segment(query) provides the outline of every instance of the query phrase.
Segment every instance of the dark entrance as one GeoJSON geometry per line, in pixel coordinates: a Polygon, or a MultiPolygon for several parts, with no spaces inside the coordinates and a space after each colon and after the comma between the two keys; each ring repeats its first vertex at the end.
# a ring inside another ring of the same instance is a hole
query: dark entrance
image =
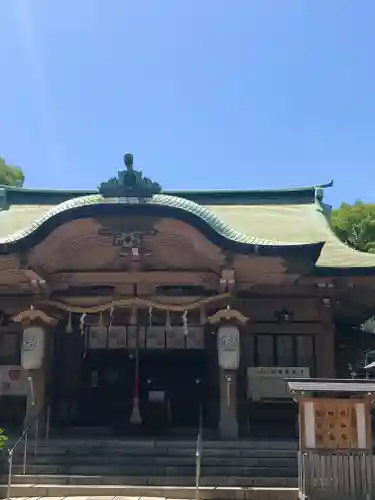
{"type": "MultiPolygon", "coordinates": [[[[69,402],[69,419],[63,418],[66,427],[104,428],[116,434],[139,434],[152,435],[175,433],[196,434],[201,408],[203,419],[205,416],[204,401],[209,401],[207,380],[208,374],[208,356],[206,350],[139,350],[139,390],[142,424],[138,425],[131,424],[131,418],[136,375],[136,367],[135,353],[125,349],[90,349],[82,356],[75,383],[76,387],[73,398],[60,391],[60,399],[69,402]]],[[[62,376],[60,371],[60,381],[62,376]]]]}
{"type": "Polygon", "coordinates": [[[145,432],[157,433],[166,430],[182,433],[196,432],[199,422],[200,410],[204,418],[205,412],[204,404],[207,393],[207,355],[205,351],[169,350],[164,351],[142,351],[140,357],[140,400],[141,412],[144,423],[145,432]]]}

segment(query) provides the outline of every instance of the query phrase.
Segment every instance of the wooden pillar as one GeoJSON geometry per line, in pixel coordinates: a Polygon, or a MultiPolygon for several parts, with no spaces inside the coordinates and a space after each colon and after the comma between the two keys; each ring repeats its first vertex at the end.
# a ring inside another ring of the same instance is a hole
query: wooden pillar
{"type": "Polygon", "coordinates": [[[328,304],[324,306],[322,303],[320,311],[321,328],[316,337],[316,356],[317,378],[335,378],[336,373],[335,366],[335,328],[332,316],[332,311],[328,304]]]}

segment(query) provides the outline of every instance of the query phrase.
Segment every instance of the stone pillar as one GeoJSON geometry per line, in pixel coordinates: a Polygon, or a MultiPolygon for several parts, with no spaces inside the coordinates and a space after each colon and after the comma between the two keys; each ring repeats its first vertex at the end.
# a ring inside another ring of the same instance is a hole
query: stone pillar
{"type": "Polygon", "coordinates": [[[220,437],[226,439],[238,439],[238,426],[237,403],[237,370],[225,370],[219,367],[220,400],[220,414],[219,427],[220,437]]]}
{"type": "Polygon", "coordinates": [[[220,404],[219,433],[221,437],[225,439],[238,439],[238,427],[237,382],[237,372],[240,365],[240,333],[239,326],[244,324],[249,320],[240,311],[231,309],[229,304],[225,309],[218,310],[214,315],[209,318],[209,323],[218,325],[217,332],[217,346],[219,370],[220,404]]]}
{"type": "Polygon", "coordinates": [[[38,426],[39,435],[43,434],[45,429],[45,415],[43,412],[45,405],[45,390],[46,386],[45,369],[44,363],[41,368],[27,371],[28,381],[28,386],[26,412],[25,427],[39,414],[38,424],[35,424],[30,432],[34,434],[38,426]]]}
{"type": "MultiPolygon", "coordinates": [[[[46,412],[44,412],[46,400],[46,369],[48,360],[47,355],[48,351],[46,338],[47,334],[45,327],[35,325],[35,329],[42,330],[44,333],[44,338],[41,365],[37,368],[27,369],[25,365],[27,380],[27,390],[26,407],[24,427],[26,428],[39,414],[39,417],[30,431],[30,435],[33,435],[37,430],[41,436],[45,429],[45,422],[46,412]]],[[[30,342],[30,339],[26,341],[23,337],[22,342],[22,349],[26,349],[24,343],[30,342]]],[[[25,329],[34,327],[34,325],[25,325],[25,329]]]]}

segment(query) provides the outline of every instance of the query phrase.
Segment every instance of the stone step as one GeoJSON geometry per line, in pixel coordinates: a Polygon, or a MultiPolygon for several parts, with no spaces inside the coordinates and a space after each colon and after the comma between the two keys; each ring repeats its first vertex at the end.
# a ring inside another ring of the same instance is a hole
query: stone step
{"type": "MultiPolygon", "coordinates": [[[[161,456],[174,457],[195,456],[196,450],[196,446],[193,448],[154,448],[146,449],[143,447],[132,447],[115,449],[98,446],[79,446],[75,445],[67,446],[42,446],[38,444],[38,454],[45,456],[75,456],[92,456],[94,455],[107,456],[113,455],[118,456],[138,456],[157,457],[161,456]]],[[[293,458],[297,457],[297,450],[270,449],[258,450],[242,448],[208,448],[204,443],[202,450],[204,456],[238,458],[242,457],[255,458],[271,457],[276,458],[293,458]]],[[[19,456],[23,455],[23,446],[21,445],[15,450],[15,456],[19,456]]],[[[34,454],[35,447],[32,441],[28,447],[29,454],[34,454]]]]}
{"type": "MultiPolygon", "coordinates": [[[[60,456],[52,455],[42,455],[34,456],[29,453],[27,463],[31,465],[56,465],[60,466],[69,465],[100,465],[104,463],[107,465],[119,465],[164,466],[173,466],[195,465],[196,461],[195,453],[188,456],[152,456],[110,455],[106,456],[100,455],[64,455],[60,456]]],[[[203,466],[216,466],[225,467],[229,465],[240,467],[256,467],[260,466],[269,467],[297,467],[297,457],[251,457],[226,457],[208,456],[203,453],[201,461],[203,466]]],[[[16,456],[13,464],[22,463],[22,456],[16,456]]]]}
{"type": "MultiPolygon", "coordinates": [[[[100,488],[108,485],[119,486],[145,487],[149,486],[160,487],[188,487],[194,489],[195,485],[195,477],[176,476],[172,477],[147,475],[137,476],[105,476],[71,475],[67,474],[51,475],[36,474],[18,475],[17,474],[12,477],[12,485],[37,485],[44,486],[49,485],[95,487],[100,488]]],[[[269,488],[297,488],[297,478],[273,477],[267,477],[209,476],[201,477],[200,484],[202,488],[209,487],[213,488],[226,487],[239,488],[246,487],[269,488]]],[[[177,497],[170,495],[171,499],[177,497]]],[[[38,496],[34,494],[30,496],[38,496]]]]}
{"type": "MultiPolygon", "coordinates": [[[[22,498],[33,497],[86,497],[92,496],[109,497],[120,497],[137,498],[144,497],[144,500],[150,500],[171,498],[185,500],[190,500],[195,499],[195,488],[183,487],[174,487],[169,485],[163,487],[120,485],[113,484],[109,485],[62,485],[57,483],[53,484],[37,484],[29,483],[25,484],[12,485],[11,494],[13,498],[18,497],[22,498]]],[[[202,487],[199,491],[199,496],[201,500],[298,500],[298,491],[295,487],[274,488],[270,487],[260,488],[245,487],[241,488],[237,487],[233,488],[226,486],[224,487],[202,487]]],[[[6,487],[0,487],[0,493],[3,498],[6,496],[6,487]]]]}
{"type": "MultiPolygon", "coordinates": [[[[133,448],[137,449],[141,448],[148,449],[152,448],[183,449],[195,449],[196,445],[196,439],[186,440],[182,440],[134,439],[130,440],[122,439],[105,440],[97,439],[51,439],[47,441],[39,439],[39,447],[49,446],[56,447],[82,447],[86,448],[91,447],[109,448],[110,449],[133,448]]],[[[298,446],[298,442],[293,440],[289,441],[280,441],[252,440],[240,439],[236,441],[210,440],[205,440],[203,436],[204,447],[208,449],[246,449],[250,448],[256,450],[297,450],[298,446]]],[[[15,439],[9,439],[8,446],[14,445],[15,439]]]]}
{"type": "MultiPolygon", "coordinates": [[[[41,465],[27,464],[27,473],[32,474],[55,475],[59,474],[80,475],[92,475],[109,476],[113,475],[122,476],[142,476],[142,474],[148,474],[156,476],[166,476],[170,477],[175,476],[195,477],[196,465],[184,466],[162,466],[150,465],[146,467],[142,465],[108,465],[104,463],[99,465],[74,465],[70,464],[60,465],[41,465]]],[[[280,474],[284,477],[297,477],[297,464],[293,467],[240,467],[228,465],[222,466],[207,466],[202,463],[201,470],[201,477],[219,475],[249,477],[273,477],[280,474]]],[[[22,465],[13,465],[13,474],[22,473],[22,465]]]]}

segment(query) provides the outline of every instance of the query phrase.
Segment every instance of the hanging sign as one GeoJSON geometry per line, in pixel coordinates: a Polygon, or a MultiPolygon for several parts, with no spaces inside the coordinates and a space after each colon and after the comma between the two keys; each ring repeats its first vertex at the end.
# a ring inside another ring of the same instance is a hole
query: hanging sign
{"type": "Polygon", "coordinates": [[[134,326],[128,326],[127,329],[127,347],[130,349],[136,349],[138,345],[138,349],[143,349],[145,346],[145,336],[146,338],[145,331],[145,327],[141,326],[140,327],[134,326]]]}
{"type": "Polygon", "coordinates": [[[237,327],[233,326],[222,326],[218,329],[217,336],[218,364],[222,369],[227,370],[237,370],[239,366],[240,356],[240,340],[239,331],[237,327]]]}
{"type": "Polygon", "coordinates": [[[122,325],[113,325],[109,327],[108,342],[108,348],[111,349],[117,349],[126,348],[126,343],[127,331],[126,326],[122,325]]]}
{"type": "Polygon", "coordinates": [[[157,326],[148,326],[146,334],[146,349],[165,349],[165,327],[157,326]]]}
{"type": "Polygon", "coordinates": [[[186,338],[186,347],[189,349],[203,349],[204,347],[204,327],[199,326],[189,327],[189,332],[186,338]]]}
{"type": "Polygon", "coordinates": [[[89,348],[92,349],[105,349],[107,346],[107,327],[101,326],[91,326],[89,329],[89,348]]]}
{"type": "Polygon", "coordinates": [[[27,370],[35,369],[39,369],[42,365],[44,357],[45,345],[45,334],[44,330],[40,327],[31,326],[33,327],[24,328],[22,340],[21,363],[23,368],[27,370]]]}
{"type": "Polygon", "coordinates": [[[173,326],[168,328],[166,334],[166,344],[168,349],[184,349],[185,347],[185,342],[186,336],[182,327],[177,326],[173,326]]]}
{"type": "Polygon", "coordinates": [[[21,366],[15,365],[2,365],[0,368],[0,395],[21,396],[25,396],[27,393],[27,380],[26,371],[21,368],[21,366]]]}

